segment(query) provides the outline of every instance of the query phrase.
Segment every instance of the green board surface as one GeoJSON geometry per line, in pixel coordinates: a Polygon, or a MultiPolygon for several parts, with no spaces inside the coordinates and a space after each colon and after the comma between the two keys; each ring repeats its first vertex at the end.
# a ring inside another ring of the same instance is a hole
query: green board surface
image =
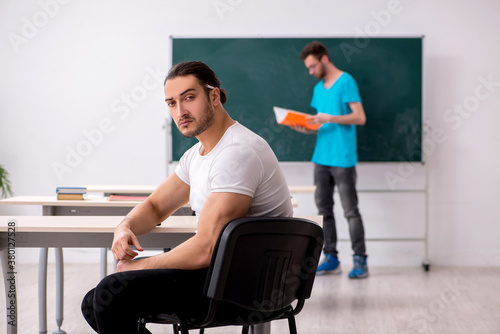
{"type": "MultiPolygon", "coordinates": [[[[232,117],[267,140],[280,161],[310,161],[315,143],[315,136],[302,134],[276,123],[272,107],[277,106],[313,114],[317,113],[310,105],[313,87],[319,80],[311,76],[298,56],[303,47],[312,40],[321,41],[329,50],[331,59],[337,67],[351,74],[358,84],[362,101],[367,117],[367,124],[357,127],[359,162],[422,161],[422,38],[316,38],[173,38],[173,64],[183,61],[198,60],[207,63],[219,77],[222,86],[229,93],[225,108],[232,117]]],[[[197,142],[195,138],[185,139],[173,124],[172,137],[172,160],[178,161],[184,152],[197,142]]]]}

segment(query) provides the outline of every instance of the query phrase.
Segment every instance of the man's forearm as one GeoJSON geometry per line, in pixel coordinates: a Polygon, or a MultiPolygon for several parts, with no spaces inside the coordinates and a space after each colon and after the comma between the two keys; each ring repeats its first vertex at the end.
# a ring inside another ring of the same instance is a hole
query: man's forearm
{"type": "Polygon", "coordinates": [[[330,123],[335,123],[345,125],[364,125],[365,123],[365,119],[363,116],[350,113],[352,114],[340,115],[330,115],[330,123]]]}
{"type": "Polygon", "coordinates": [[[168,252],[139,260],[131,260],[119,261],[116,271],[144,270],[145,269],[173,269],[192,270],[205,268],[209,266],[211,257],[211,245],[206,243],[207,240],[200,242],[200,238],[195,236],[187,240],[168,252]]]}
{"type": "Polygon", "coordinates": [[[137,236],[146,234],[152,230],[160,223],[162,219],[157,215],[153,205],[147,200],[134,207],[129,213],[128,213],[124,219],[117,228],[123,227],[124,228],[128,228],[137,236]]]}

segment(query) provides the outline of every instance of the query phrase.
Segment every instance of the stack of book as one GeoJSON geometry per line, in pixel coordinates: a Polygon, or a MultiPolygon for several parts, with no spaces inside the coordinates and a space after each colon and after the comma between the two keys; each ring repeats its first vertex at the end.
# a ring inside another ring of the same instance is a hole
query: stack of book
{"type": "Polygon", "coordinates": [[[59,200],[83,200],[83,197],[86,192],[86,188],[84,187],[58,187],[56,188],[57,198],[59,200]]]}

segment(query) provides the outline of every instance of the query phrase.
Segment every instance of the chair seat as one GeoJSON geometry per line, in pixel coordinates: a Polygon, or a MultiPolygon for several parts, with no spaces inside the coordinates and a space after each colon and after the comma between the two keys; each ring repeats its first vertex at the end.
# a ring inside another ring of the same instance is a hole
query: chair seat
{"type": "MultiPolygon", "coordinates": [[[[227,302],[219,302],[217,306],[217,311],[214,318],[208,327],[215,327],[233,325],[252,325],[284,318],[286,313],[292,311],[292,307],[288,306],[283,309],[272,311],[268,311],[264,312],[246,309],[227,302]]],[[[180,318],[174,314],[164,314],[160,313],[153,316],[145,316],[144,319],[148,322],[164,324],[180,324],[180,318]]],[[[206,319],[187,318],[187,325],[193,328],[197,328],[206,319]]]]}
{"type": "Polygon", "coordinates": [[[220,302],[217,307],[217,311],[212,323],[218,326],[231,325],[251,325],[263,323],[277,319],[283,318],[286,313],[292,311],[292,307],[288,306],[283,309],[272,311],[257,311],[245,309],[228,303],[220,302]]]}

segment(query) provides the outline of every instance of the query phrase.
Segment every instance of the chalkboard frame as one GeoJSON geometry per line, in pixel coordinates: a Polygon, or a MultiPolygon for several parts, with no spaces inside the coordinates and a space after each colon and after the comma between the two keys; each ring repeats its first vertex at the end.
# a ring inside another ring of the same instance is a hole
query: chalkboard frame
{"type": "MultiPolygon", "coordinates": [[[[214,69],[228,93],[229,98],[225,106],[232,117],[266,139],[281,162],[310,161],[314,147],[315,136],[300,134],[284,126],[277,125],[272,110],[274,105],[315,114],[315,110],[309,106],[313,86],[317,83],[317,79],[309,75],[298,55],[303,46],[313,40],[319,40],[328,47],[333,62],[340,68],[351,74],[357,81],[367,117],[367,125],[357,128],[359,162],[395,162],[400,161],[423,162],[422,148],[423,36],[411,37],[384,37],[370,38],[348,37],[305,37],[291,38],[277,37],[273,38],[255,37],[172,37],[172,63],[188,60],[202,60],[214,69]],[[274,81],[289,84],[286,90],[275,86],[274,81]],[[277,78],[269,79],[274,69],[277,78]]],[[[184,152],[196,142],[195,138],[187,139],[182,136],[173,124],[171,138],[171,161],[178,161],[184,152]]]]}

